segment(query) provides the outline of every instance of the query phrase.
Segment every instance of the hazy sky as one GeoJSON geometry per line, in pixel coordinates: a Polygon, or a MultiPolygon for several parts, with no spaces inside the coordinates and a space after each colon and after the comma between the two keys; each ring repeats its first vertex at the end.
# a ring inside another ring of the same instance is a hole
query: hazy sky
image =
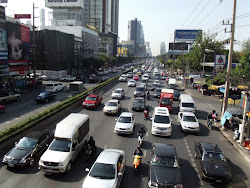
{"type": "MultiPolygon", "coordinates": [[[[168,49],[168,43],[173,42],[175,29],[200,29],[206,32],[214,33],[218,32],[217,39],[220,40],[224,40],[230,37],[230,33],[225,33],[224,29],[230,30],[230,26],[222,25],[222,20],[227,20],[232,21],[233,7],[233,0],[120,0],[119,17],[119,36],[120,40],[127,40],[128,26],[128,21],[136,18],[141,21],[144,31],[145,41],[149,41],[152,49],[153,55],[158,55],[160,44],[163,40],[166,44],[166,48],[168,49]]],[[[250,0],[237,0],[236,13],[236,18],[235,40],[237,40],[234,46],[236,50],[240,50],[242,42],[250,37],[250,0]]],[[[7,15],[12,15],[15,13],[32,13],[32,2],[35,2],[35,7],[44,7],[45,1],[41,0],[8,0],[9,2],[6,11],[7,15]]],[[[39,9],[36,8],[35,15],[39,17],[39,9]]],[[[39,19],[36,19],[35,23],[39,23],[39,19]]],[[[46,18],[47,23],[48,18],[46,18]]]]}

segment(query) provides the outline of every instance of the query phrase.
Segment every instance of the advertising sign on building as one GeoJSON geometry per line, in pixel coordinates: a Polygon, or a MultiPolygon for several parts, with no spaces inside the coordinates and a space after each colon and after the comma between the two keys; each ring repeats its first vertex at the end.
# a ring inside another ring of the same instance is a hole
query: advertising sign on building
{"type": "Polygon", "coordinates": [[[5,8],[1,6],[0,7],[0,40],[0,76],[8,75],[9,74],[8,63],[8,51],[7,42],[6,27],[5,10],[5,8]]]}
{"type": "Polygon", "coordinates": [[[84,8],[84,1],[82,0],[45,0],[45,6],[49,8],[57,7],[72,8],[70,7],[77,8],[84,8]]]}
{"type": "Polygon", "coordinates": [[[15,19],[30,19],[31,18],[31,14],[15,14],[15,19]]]}
{"type": "Polygon", "coordinates": [[[202,32],[202,30],[175,30],[175,39],[178,41],[193,41],[197,39],[198,34],[202,32]]]}
{"type": "Polygon", "coordinates": [[[226,60],[226,55],[215,55],[213,74],[213,85],[214,83],[214,78],[219,71],[224,69],[225,68],[226,60]]]}

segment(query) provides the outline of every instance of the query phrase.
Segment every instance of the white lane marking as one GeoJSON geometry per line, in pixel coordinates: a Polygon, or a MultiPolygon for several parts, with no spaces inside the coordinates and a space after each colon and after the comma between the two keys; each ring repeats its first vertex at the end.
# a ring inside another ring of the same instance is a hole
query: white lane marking
{"type": "Polygon", "coordinates": [[[196,168],[196,164],[194,163],[192,163],[192,165],[195,169],[196,168]]]}
{"type": "Polygon", "coordinates": [[[194,162],[194,160],[195,159],[191,158],[191,162],[194,162]]]}
{"type": "Polygon", "coordinates": [[[11,122],[9,121],[5,122],[8,124],[11,122]]]}
{"type": "Polygon", "coordinates": [[[187,149],[188,153],[191,153],[190,149],[187,149]]]}
{"type": "Polygon", "coordinates": [[[146,149],[143,156],[146,157],[146,151],[147,153],[146,149]]]}
{"type": "Polygon", "coordinates": [[[191,153],[189,153],[189,157],[193,157],[191,153]]]}
{"type": "Polygon", "coordinates": [[[189,143],[185,142],[185,145],[188,146],[188,144],[189,143]]]}
{"type": "Polygon", "coordinates": [[[208,103],[206,101],[207,105],[209,105],[213,110],[214,108],[214,107],[208,103]]]}
{"type": "Polygon", "coordinates": [[[14,118],[17,119],[21,119],[19,118],[14,118]]]}
{"type": "Polygon", "coordinates": [[[107,147],[107,145],[105,145],[104,148],[105,150],[107,147]]]}
{"type": "Polygon", "coordinates": [[[146,137],[148,137],[148,132],[146,132],[146,137]]]}
{"type": "Polygon", "coordinates": [[[203,187],[203,183],[201,177],[197,171],[198,175],[198,176],[200,180],[200,183],[203,187]]]}
{"type": "Polygon", "coordinates": [[[186,147],[189,151],[190,150],[189,147],[189,145],[186,145],[186,147]]]}

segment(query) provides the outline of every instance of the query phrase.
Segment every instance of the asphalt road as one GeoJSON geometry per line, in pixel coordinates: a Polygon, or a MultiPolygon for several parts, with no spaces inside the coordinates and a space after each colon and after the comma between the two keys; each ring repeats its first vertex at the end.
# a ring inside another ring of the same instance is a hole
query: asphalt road
{"type": "MultiPolygon", "coordinates": [[[[173,111],[171,115],[173,131],[171,137],[160,137],[151,135],[151,121],[143,119],[143,112],[134,112],[136,116],[136,125],[132,135],[123,136],[119,136],[113,132],[116,120],[118,116],[105,116],[102,111],[104,105],[111,97],[111,91],[120,86],[125,89],[125,98],[121,100],[123,108],[122,111],[128,111],[132,112],[131,107],[133,98],[133,88],[128,88],[125,82],[116,85],[104,94],[104,98],[101,106],[94,110],[88,110],[84,109],[80,106],[73,112],[88,114],[90,118],[90,135],[93,135],[98,148],[98,152],[90,162],[85,160],[84,153],[81,153],[76,159],[70,172],[63,174],[56,174],[48,175],[37,169],[38,158],[34,166],[21,169],[11,169],[1,165],[0,172],[0,187],[8,188],[21,187],[29,188],[32,187],[41,188],[45,187],[48,188],[81,187],[83,181],[86,175],[85,168],[90,168],[98,155],[104,148],[112,148],[124,150],[126,154],[126,169],[121,184],[120,188],[134,188],[147,187],[149,167],[147,160],[150,160],[150,151],[152,144],[157,142],[164,143],[173,144],[176,148],[179,157],[182,164],[181,168],[184,187],[190,188],[205,187],[235,187],[239,188],[250,187],[250,172],[249,164],[244,163],[243,159],[221,134],[218,130],[214,129],[210,131],[205,125],[207,114],[214,109],[220,109],[220,104],[211,97],[203,98],[199,96],[194,96],[197,108],[196,114],[200,122],[201,130],[199,135],[186,134],[181,132],[180,127],[177,123],[177,110],[178,102],[175,100],[173,111]],[[226,186],[219,184],[209,183],[201,180],[199,173],[200,171],[200,165],[194,157],[194,142],[210,142],[217,143],[228,158],[233,174],[233,179],[232,183],[226,186]],[[132,152],[136,149],[137,143],[137,131],[142,124],[148,132],[144,138],[143,151],[144,155],[141,168],[139,173],[136,176],[133,171],[132,160],[132,152]]],[[[151,100],[146,102],[150,107],[150,117],[152,114],[153,108],[158,105],[158,100],[151,97],[151,100]]],[[[50,125],[49,130],[55,130],[55,125],[50,125]]],[[[153,84],[152,81],[148,83],[153,84]]]]}

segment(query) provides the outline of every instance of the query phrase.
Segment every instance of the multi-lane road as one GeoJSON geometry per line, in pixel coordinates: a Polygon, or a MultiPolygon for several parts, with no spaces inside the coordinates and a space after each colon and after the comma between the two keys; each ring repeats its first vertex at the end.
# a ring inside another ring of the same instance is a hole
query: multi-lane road
{"type": "MultiPolygon", "coordinates": [[[[136,125],[132,135],[119,136],[113,132],[116,121],[118,116],[105,116],[102,111],[104,105],[111,97],[111,93],[115,88],[120,87],[125,89],[125,98],[121,100],[122,106],[122,111],[128,111],[132,112],[131,107],[133,99],[133,88],[128,88],[127,83],[123,82],[114,86],[104,93],[104,98],[101,106],[94,110],[88,110],[84,109],[80,106],[73,112],[88,114],[90,118],[90,133],[96,141],[98,152],[90,162],[85,161],[84,153],[80,154],[75,161],[70,172],[63,174],[54,174],[48,175],[43,172],[38,170],[37,165],[38,159],[34,166],[21,169],[11,169],[1,166],[0,171],[0,187],[8,188],[9,187],[23,187],[27,188],[32,187],[40,188],[44,187],[48,188],[81,187],[83,181],[86,175],[85,168],[90,167],[93,163],[100,152],[106,148],[112,148],[124,150],[126,154],[126,169],[120,187],[124,188],[127,187],[134,188],[147,187],[149,169],[149,165],[146,161],[150,159],[150,151],[152,144],[157,142],[164,143],[173,144],[176,148],[179,157],[182,164],[181,168],[184,187],[192,188],[201,187],[226,187],[224,185],[210,183],[202,181],[199,175],[200,170],[200,166],[194,156],[194,142],[212,142],[218,144],[228,158],[229,164],[233,173],[233,181],[227,187],[250,187],[250,172],[249,164],[245,163],[242,157],[236,151],[226,140],[219,131],[215,129],[210,131],[205,125],[207,114],[214,109],[220,109],[220,103],[213,98],[199,95],[193,97],[196,103],[197,109],[196,114],[200,122],[201,130],[199,135],[186,134],[181,132],[180,127],[177,123],[177,111],[178,101],[175,101],[173,111],[171,115],[172,124],[173,128],[171,137],[160,137],[151,135],[151,120],[144,120],[142,112],[134,112],[136,116],[136,125]],[[133,162],[132,153],[136,148],[137,144],[137,131],[142,124],[147,131],[142,149],[144,154],[140,171],[136,176],[134,173],[132,163],[133,162]]],[[[147,103],[150,107],[150,115],[152,115],[153,108],[158,105],[158,99],[151,98],[147,103]]],[[[48,129],[54,131],[55,125],[51,125],[48,129]]],[[[34,101],[32,101],[29,105],[35,106],[34,101]]],[[[36,111],[36,107],[28,111],[36,111]]],[[[148,84],[152,85],[152,78],[148,84]]],[[[15,113],[19,113],[18,108],[15,113]]],[[[46,104],[42,107],[47,108],[46,104]]]]}

